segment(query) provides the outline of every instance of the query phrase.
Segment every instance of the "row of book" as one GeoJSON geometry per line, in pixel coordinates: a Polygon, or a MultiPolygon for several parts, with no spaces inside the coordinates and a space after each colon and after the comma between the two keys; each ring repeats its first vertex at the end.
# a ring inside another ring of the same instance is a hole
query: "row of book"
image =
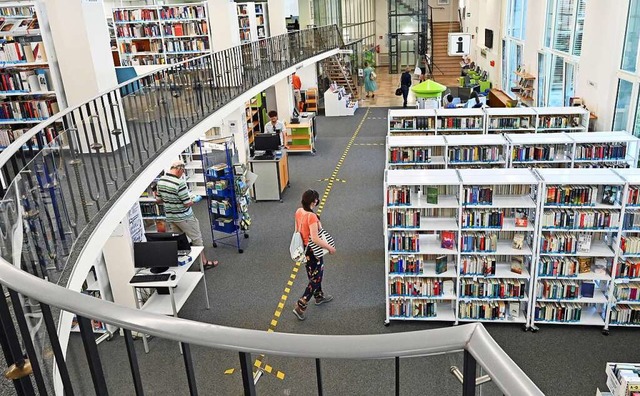
{"type": "Polygon", "coordinates": [[[410,300],[395,298],[389,301],[389,317],[422,318],[429,318],[437,316],[437,301],[419,300],[410,300]]]}
{"type": "Polygon", "coordinates": [[[199,19],[206,18],[205,6],[201,5],[197,5],[191,6],[184,5],[182,6],[164,6],[160,11],[160,19],[199,19]]]}
{"type": "Polygon", "coordinates": [[[35,15],[35,12],[32,6],[2,6],[0,9],[0,17],[30,17],[35,15]]]}
{"type": "Polygon", "coordinates": [[[503,210],[493,209],[495,210],[471,210],[465,209],[462,214],[462,228],[502,228],[505,216],[503,210]]]}
{"type": "Polygon", "coordinates": [[[640,237],[626,236],[622,236],[620,239],[620,248],[624,254],[640,254],[640,237]]]}
{"type": "Polygon", "coordinates": [[[565,155],[567,154],[565,149],[563,148],[556,149],[556,146],[550,145],[552,146],[514,146],[511,152],[513,161],[555,161],[557,154],[563,153],[565,155]]]}
{"type": "Polygon", "coordinates": [[[471,302],[459,302],[459,315],[461,319],[501,320],[509,319],[510,320],[514,320],[518,318],[520,314],[520,303],[518,302],[490,301],[475,301],[471,302]]]}
{"type": "Polygon", "coordinates": [[[418,252],[420,249],[419,234],[415,233],[393,232],[389,239],[389,251],[395,251],[418,252]]]}
{"type": "Polygon", "coordinates": [[[577,145],[575,153],[575,159],[580,160],[591,160],[614,159],[625,160],[627,147],[625,143],[599,143],[597,144],[593,144],[577,145]]]}
{"type": "Polygon", "coordinates": [[[59,111],[58,103],[54,100],[32,100],[28,101],[12,101],[0,103],[0,119],[5,120],[43,120],[50,117],[59,111]]]}
{"type": "Polygon", "coordinates": [[[617,265],[616,270],[616,278],[640,278],[640,261],[636,259],[636,260],[627,259],[625,260],[620,260],[617,265]]]}
{"type": "Polygon", "coordinates": [[[493,202],[493,187],[468,186],[463,188],[463,201],[465,205],[491,205],[493,202]]]}
{"type": "Polygon", "coordinates": [[[629,301],[640,301],[640,283],[630,283],[626,284],[615,284],[614,291],[614,295],[617,300],[620,301],[624,300],[629,301]]]}
{"type": "Polygon", "coordinates": [[[389,187],[386,194],[387,196],[387,206],[407,206],[411,205],[411,189],[408,187],[389,187]]]}
{"type": "Polygon", "coordinates": [[[444,129],[483,129],[483,117],[443,117],[438,119],[437,127],[444,129]]]}
{"type": "Polygon", "coordinates": [[[598,192],[598,186],[547,186],[547,191],[545,204],[550,205],[581,205],[588,206],[597,204],[598,192]]]}
{"type": "Polygon", "coordinates": [[[387,212],[387,223],[388,227],[393,228],[397,227],[408,228],[419,228],[420,226],[421,213],[420,210],[412,209],[407,209],[405,210],[391,210],[387,212]]]}
{"type": "Polygon", "coordinates": [[[46,52],[43,42],[39,41],[25,42],[26,43],[10,41],[8,42],[3,42],[0,46],[0,62],[5,63],[20,63],[47,62],[48,58],[46,52]]]}
{"type": "Polygon", "coordinates": [[[597,230],[618,228],[619,224],[619,212],[606,210],[595,210],[591,211],[577,210],[544,210],[542,217],[542,227],[561,229],[599,229],[597,230]]]}
{"type": "Polygon", "coordinates": [[[389,152],[389,163],[431,163],[431,155],[432,151],[431,148],[392,148],[389,152]]]}
{"type": "Polygon", "coordinates": [[[590,251],[592,239],[592,234],[559,233],[555,233],[551,234],[543,234],[541,237],[541,253],[557,253],[574,254],[578,252],[586,253],[590,251]]]}
{"type": "Polygon", "coordinates": [[[150,217],[165,216],[165,210],[164,205],[153,202],[140,202],[140,207],[142,216],[146,217],[150,217]]]}
{"type": "Polygon", "coordinates": [[[628,205],[636,206],[640,206],[640,187],[630,186],[629,185],[628,192],[626,203],[628,205]]]}
{"type": "Polygon", "coordinates": [[[113,15],[115,22],[142,21],[152,21],[158,19],[158,9],[123,9],[121,10],[114,10],[113,15]]]}
{"type": "Polygon", "coordinates": [[[7,33],[25,33],[25,31],[29,35],[30,31],[39,30],[39,23],[37,18],[29,19],[12,19],[8,18],[0,21],[0,32],[7,33]]]}
{"type": "Polygon", "coordinates": [[[623,223],[623,229],[626,230],[640,230],[640,212],[627,212],[624,214],[623,223]]]}
{"type": "Polygon", "coordinates": [[[206,39],[192,39],[190,40],[185,40],[169,41],[165,42],[165,50],[168,52],[175,52],[198,51],[207,51],[210,49],[209,45],[209,41],[206,39]]]}
{"type": "MultiPolygon", "coordinates": [[[[594,259],[590,257],[541,257],[538,264],[538,272],[540,276],[574,277],[576,277],[580,274],[592,272],[592,264],[594,259]]],[[[607,271],[608,261],[604,258],[596,258],[594,273],[604,275],[607,271]]]]}
{"type": "Polygon", "coordinates": [[[581,297],[588,298],[594,297],[595,285],[593,282],[579,282],[572,280],[555,280],[545,279],[538,282],[538,286],[536,292],[537,298],[544,299],[577,299],[581,297]]]}
{"type": "Polygon", "coordinates": [[[448,149],[448,157],[450,162],[496,162],[502,160],[502,148],[495,146],[469,146],[467,147],[457,147],[448,149]]]}
{"type": "Polygon", "coordinates": [[[160,53],[162,50],[162,43],[159,41],[147,41],[143,42],[120,42],[119,45],[120,53],[125,54],[135,54],[139,52],[153,52],[160,53]]]}
{"type": "Polygon", "coordinates": [[[490,279],[476,280],[465,278],[461,279],[461,297],[476,298],[498,298],[502,299],[509,298],[525,298],[526,296],[525,289],[526,281],[521,279],[490,279]]]}
{"type": "Polygon", "coordinates": [[[241,42],[247,42],[251,41],[251,34],[249,30],[240,30],[239,33],[240,38],[241,42]]]}
{"type": "Polygon", "coordinates": [[[164,24],[163,27],[163,31],[165,36],[179,36],[208,35],[208,26],[207,22],[203,20],[203,21],[182,22],[178,23],[164,24]]]}
{"type": "MultiPolygon", "coordinates": [[[[424,261],[421,255],[416,256],[412,255],[406,256],[390,256],[389,269],[390,274],[394,274],[417,275],[424,274],[428,263],[424,261]]],[[[448,260],[447,256],[440,256],[435,259],[435,274],[441,274],[447,271],[448,260]]]]}
{"type": "Polygon", "coordinates": [[[556,128],[579,127],[580,125],[580,116],[566,115],[558,116],[539,116],[537,126],[539,128],[556,128]]]}
{"type": "Polygon", "coordinates": [[[462,252],[497,252],[498,234],[496,233],[462,233],[461,240],[462,238],[462,252]]]}
{"type": "Polygon", "coordinates": [[[453,290],[453,281],[447,281],[435,278],[398,278],[389,280],[389,295],[394,296],[429,297],[434,297],[443,296],[445,292],[445,282],[451,283],[449,290],[453,290]]]}
{"type": "Polygon", "coordinates": [[[165,6],[159,10],[155,9],[122,9],[114,10],[113,14],[115,22],[146,21],[153,21],[158,20],[158,15],[161,20],[174,19],[190,19],[205,18],[206,15],[204,6],[165,6]]]}
{"type": "Polygon", "coordinates": [[[620,304],[612,307],[610,315],[610,323],[619,324],[629,324],[640,325],[640,305],[634,305],[620,304]]]}
{"type": "Polygon", "coordinates": [[[213,214],[224,216],[229,216],[229,212],[232,206],[230,201],[226,199],[220,200],[211,199],[210,209],[213,214]]]}
{"type": "MultiPolygon", "coordinates": [[[[6,127],[1,129],[0,130],[0,146],[4,147],[8,146],[25,133],[30,129],[26,128],[21,128],[13,129],[10,127],[6,127]]],[[[45,131],[45,142],[50,145],[55,145],[54,140],[58,135],[54,127],[47,127],[45,131]]],[[[28,147],[33,147],[38,148],[39,146],[38,140],[36,136],[35,136],[24,144],[28,147]]]]}
{"type": "Polygon", "coordinates": [[[35,92],[50,91],[51,87],[51,79],[49,69],[38,69],[20,70],[22,71],[8,69],[9,70],[0,74],[0,91],[9,92],[21,92],[28,93],[35,92]]]}
{"type": "Polygon", "coordinates": [[[525,117],[494,118],[491,118],[489,122],[489,129],[518,129],[522,128],[524,129],[531,128],[532,123],[530,117],[525,116],[525,117]]]}
{"type": "Polygon", "coordinates": [[[159,24],[147,24],[143,25],[122,25],[116,27],[117,36],[120,38],[161,38],[161,29],[159,24]]]}
{"type": "Polygon", "coordinates": [[[414,118],[398,118],[390,120],[390,130],[420,130],[435,129],[435,118],[431,117],[416,117],[414,118]]]}
{"type": "Polygon", "coordinates": [[[537,302],[534,311],[534,316],[536,321],[559,322],[577,322],[581,320],[582,304],[570,303],[559,303],[537,302]]]}

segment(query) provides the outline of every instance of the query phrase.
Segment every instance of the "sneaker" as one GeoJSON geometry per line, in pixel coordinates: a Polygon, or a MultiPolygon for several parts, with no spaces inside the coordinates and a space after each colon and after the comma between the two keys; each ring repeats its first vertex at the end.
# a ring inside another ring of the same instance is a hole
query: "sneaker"
{"type": "Polygon", "coordinates": [[[304,311],[301,309],[296,305],[296,306],[293,310],[294,315],[301,321],[304,321],[306,317],[304,311]]]}
{"type": "Polygon", "coordinates": [[[324,296],[316,297],[315,300],[315,305],[321,305],[321,304],[329,302],[333,300],[333,296],[331,295],[322,295],[324,296]]]}

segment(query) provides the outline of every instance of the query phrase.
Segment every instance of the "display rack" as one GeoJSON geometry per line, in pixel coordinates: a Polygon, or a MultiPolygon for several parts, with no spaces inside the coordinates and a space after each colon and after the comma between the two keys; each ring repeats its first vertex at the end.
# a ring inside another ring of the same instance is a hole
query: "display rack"
{"type": "Polygon", "coordinates": [[[153,5],[118,7],[113,8],[113,15],[119,59],[122,66],[165,64],[175,63],[211,52],[211,41],[207,5],[204,1],[199,3],[162,5],[153,5]]]}
{"type": "Polygon", "coordinates": [[[460,280],[459,301],[459,321],[501,321],[526,324],[531,307],[533,274],[536,262],[535,249],[538,239],[536,231],[537,207],[540,192],[538,179],[534,173],[525,169],[463,169],[458,171],[461,181],[461,224],[459,246],[461,251],[459,265],[460,280]]]}
{"type": "Polygon", "coordinates": [[[268,23],[267,3],[262,3],[247,2],[243,3],[237,3],[236,6],[239,30],[239,35],[241,43],[246,43],[263,39],[269,36],[268,23]]]}
{"type": "MultiPolygon", "coordinates": [[[[47,27],[45,11],[40,2],[3,2],[0,6],[0,36],[1,40],[0,69],[0,151],[4,149],[32,127],[59,112],[60,108],[65,106],[62,84],[51,36],[49,30],[41,27],[40,21],[47,27]]],[[[46,141],[50,142],[56,137],[61,124],[47,128],[46,141]]],[[[40,143],[34,139],[22,147],[26,149],[30,147],[39,148],[40,143]]]]}
{"type": "Polygon", "coordinates": [[[606,383],[610,392],[604,393],[598,389],[596,395],[597,396],[636,396],[639,391],[640,393],[640,364],[636,363],[614,363],[608,362],[606,368],[606,372],[607,378],[606,383]]]}
{"type": "Polygon", "coordinates": [[[386,170],[384,187],[385,193],[384,215],[385,261],[386,325],[391,320],[456,321],[456,297],[457,277],[455,267],[459,255],[455,238],[458,233],[459,203],[457,198],[459,191],[459,179],[456,171],[436,169],[428,172],[421,170],[386,170]]]}
{"type": "Polygon", "coordinates": [[[249,237],[248,230],[251,223],[251,219],[248,212],[249,199],[249,190],[246,180],[246,168],[244,164],[235,163],[236,154],[232,137],[224,138],[201,139],[198,143],[200,147],[203,169],[206,184],[208,208],[211,226],[213,246],[217,247],[219,243],[237,248],[239,253],[243,253],[240,236],[249,237]],[[235,238],[235,243],[225,241],[235,238]]]}
{"type": "Polygon", "coordinates": [[[618,232],[622,208],[621,199],[625,184],[624,180],[609,169],[536,169],[541,179],[542,198],[541,202],[540,243],[538,247],[539,260],[535,290],[534,313],[531,317],[530,327],[537,331],[537,324],[545,323],[602,326],[606,329],[605,320],[608,299],[606,293],[610,286],[612,266],[617,259],[617,250],[613,244],[613,234],[618,232]]]}
{"type": "Polygon", "coordinates": [[[325,116],[329,117],[332,116],[353,116],[358,107],[358,101],[351,98],[351,94],[347,94],[344,87],[334,87],[326,90],[324,95],[325,111],[325,116]]]}

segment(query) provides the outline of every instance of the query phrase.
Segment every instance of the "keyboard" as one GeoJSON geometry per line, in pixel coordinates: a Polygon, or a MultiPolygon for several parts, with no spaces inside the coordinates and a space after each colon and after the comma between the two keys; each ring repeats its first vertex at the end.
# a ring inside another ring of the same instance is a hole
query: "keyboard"
{"type": "Polygon", "coordinates": [[[178,256],[188,256],[191,252],[191,250],[178,250],[178,256]]]}
{"type": "Polygon", "coordinates": [[[271,155],[262,155],[258,156],[256,156],[255,155],[254,160],[271,160],[275,159],[275,156],[271,155]]]}
{"type": "Polygon", "coordinates": [[[166,281],[170,279],[171,275],[170,273],[163,273],[161,274],[139,274],[135,275],[131,278],[130,283],[138,283],[159,282],[166,281]]]}

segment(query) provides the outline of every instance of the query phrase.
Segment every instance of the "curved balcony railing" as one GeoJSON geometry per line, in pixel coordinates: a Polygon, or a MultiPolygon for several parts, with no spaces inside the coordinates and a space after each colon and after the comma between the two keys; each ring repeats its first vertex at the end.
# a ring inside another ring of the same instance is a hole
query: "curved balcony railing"
{"type": "Polygon", "coordinates": [[[57,335],[54,309],[77,314],[81,334],[94,389],[97,394],[107,394],[107,384],[92,331],[91,319],[99,320],[123,328],[135,394],[143,394],[131,330],[181,342],[189,391],[196,395],[197,385],[189,348],[194,345],[239,352],[245,394],[255,394],[249,354],[256,353],[316,358],[318,385],[321,391],[320,358],[396,358],[396,389],[399,389],[399,358],[465,350],[465,395],[475,389],[475,360],[479,363],[505,394],[542,394],[491,339],[480,325],[461,326],[457,328],[409,334],[399,343],[397,338],[385,335],[345,337],[290,335],[228,328],[151,314],[126,308],[63,288],[86,242],[123,192],[154,160],[194,127],[248,90],[305,60],[341,47],[342,41],[336,26],[311,29],[255,42],[176,64],[125,83],[79,106],[64,111],[28,132],[11,148],[0,154],[0,170],[4,182],[10,181],[0,205],[0,282],[9,290],[12,312],[5,298],[0,304],[0,338],[18,394],[54,393],[53,371],[58,373],[65,393],[72,394],[74,388],[57,335]]]}

